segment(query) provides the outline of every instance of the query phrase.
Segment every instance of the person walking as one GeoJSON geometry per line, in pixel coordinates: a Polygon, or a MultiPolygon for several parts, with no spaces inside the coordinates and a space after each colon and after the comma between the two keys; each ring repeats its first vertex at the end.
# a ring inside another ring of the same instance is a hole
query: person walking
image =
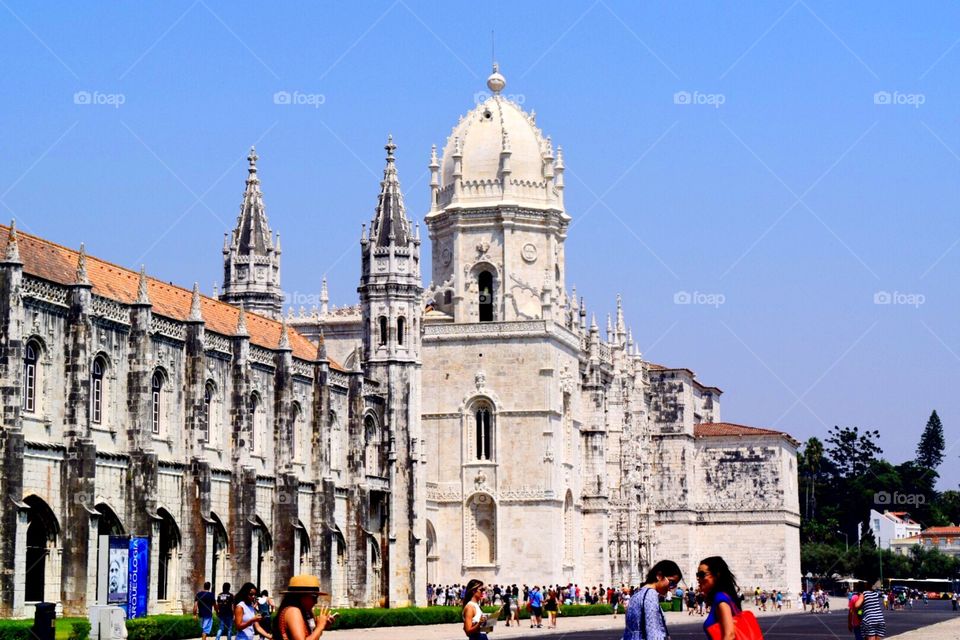
{"type": "Polygon", "coordinates": [[[647,574],[644,585],[631,596],[626,608],[625,619],[625,629],[621,640],[666,640],[669,636],[663,612],[659,604],[659,597],[675,590],[682,579],[682,574],[677,564],[669,560],[661,560],[654,565],[647,574]]]}
{"type": "Polygon", "coordinates": [[[224,582],[222,586],[222,590],[216,599],[216,609],[218,620],[218,628],[215,640],[221,640],[221,636],[225,635],[226,640],[232,640],[233,634],[233,623],[234,617],[233,613],[234,603],[234,599],[229,582],[224,582]]]}
{"type": "MultiPolygon", "coordinates": [[[[257,611],[261,617],[268,621],[272,620],[272,616],[276,609],[275,603],[269,595],[268,590],[262,590],[257,601],[257,611]]],[[[265,626],[269,627],[269,625],[261,625],[265,626]]]]}
{"type": "Polygon", "coordinates": [[[710,603],[710,610],[702,628],[709,639],[711,636],[707,630],[713,625],[718,624],[720,629],[719,640],[735,640],[736,634],[733,617],[741,612],[736,602],[738,588],[735,577],[721,556],[711,556],[701,561],[696,575],[701,589],[704,593],[706,602],[710,603]]]}
{"type": "Polygon", "coordinates": [[[211,582],[204,582],[203,589],[196,594],[193,609],[194,618],[198,618],[200,623],[202,640],[206,640],[212,629],[213,619],[213,615],[216,599],[215,595],[211,590],[211,582]]]}
{"type": "Polygon", "coordinates": [[[488,636],[482,630],[487,620],[487,616],[483,614],[480,603],[485,593],[484,583],[478,579],[471,579],[468,583],[464,592],[465,603],[462,612],[464,632],[469,640],[488,640],[488,636]]]}
{"type": "Polygon", "coordinates": [[[618,610],[620,602],[621,596],[621,592],[616,589],[611,589],[611,592],[608,597],[613,610],[613,619],[617,619],[618,610]]]}
{"type": "Polygon", "coordinates": [[[848,598],[848,631],[854,634],[855,640],[863,640],[861,625],[861,620],[860,611],[857,606],[857,603],[859,594],[853,591],[848,598]]]}
{"type": "Polygon", "coordinates": [[[882,593],[874,590],[868,590],[856,597],[851,606],[860,615],[860,628],[863,640],[878,640],[886,635],[886,631],[882,600],[882,593]]]}
{"type": "Polygon", "coordinates": [[[554,589],[549,589],[544,608],[548,613],[549,628],[556,629],[557,627],[557,617],[560,612],[560,603],[558,595],[554,589]]]}
{"type": "Polygon", "coordinates": [[[254,640],[257,635],[268,640],[272,639],[272,634],[261,626],[261,621],[269,628],[269,619],[263,619],[256,610],[256,601],[259,593],[256,586],[249,582],[243,585],[234,598],[236,603],[234,609],[234,625],[236,629],[238,640],[254,640]]]}
{"type": "Polygon", "coordinates": [[[531,616],[531,628],[542,628],[542,610],[543,596],[540,590],[539,586],[534,586],[529,595],[529,605],[531,616]]]}
{"type": "Polygon", "coordinates": [[[306,574],[291,577],[287,589],[281,593],[282,598],[276,617],[276,631],[280,636],[279,640],[317,640],[335,620],[338,614],[330,614],[329,608],[325,605],[320,608],[316,617],[314,613],[319,597],[329,595],[320,591],[320,585],[318,576],[306,574]]]}

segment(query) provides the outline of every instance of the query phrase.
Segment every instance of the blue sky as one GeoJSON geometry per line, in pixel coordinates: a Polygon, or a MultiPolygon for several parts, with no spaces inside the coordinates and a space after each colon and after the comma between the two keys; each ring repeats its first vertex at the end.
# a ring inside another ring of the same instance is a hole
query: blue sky
{"type": "MultiPolygon", "coordinates": [[[[190,0],[134,5],[122,3],[47,4],[2,0],[0,13],[6,91],[1,105],[0,217],[12,218],[29,231],[131,267],[144,263],[158,277],[209,292],[221,274],[222,235],[235,221],[243,185],[247,147],[256,142],[270,223],[283,237],[283,283],[290,293],[314,295],[326,273],[334,303],[354,303],[359,269],[358,231],[375,206],[387,133],[393,133],[409,214],[421,220],[427,209],[429,145],[442,145],[459,115],[469,110],[489,71],[491,29],[507,88],[566,152],[568,211],[575,220],[568,241],[568,275],[602,323],[622,291],[627,319],[644,354],[655,362],[692,368],[703,382],[723,388],[723,419],[786,430],[799,439],[821,436],[834,424],[878,428],[886,455],[897,462],[910,457],[931,409],[944,420],[948,448],[960,443],[956,395],[960,366],[957,279],[960,263],[958,77],[960,70],[960,5],[837,4],[811,0],[743,4],[671,3],[418,3],[408,0],[347,5],[190,0]],[[304,104],[275,104],[277,91],[298,92],[304,104]],[[707,304],[675,304],[680,292],[707,304]]],[[[941,488],[956,488],[960,478],[957,445],[941,469],[941,488]]]]}

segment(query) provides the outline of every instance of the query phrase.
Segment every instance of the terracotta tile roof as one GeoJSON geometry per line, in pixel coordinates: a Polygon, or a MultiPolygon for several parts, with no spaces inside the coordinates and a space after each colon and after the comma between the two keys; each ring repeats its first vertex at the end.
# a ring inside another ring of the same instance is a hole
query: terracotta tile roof
{"type": "Polygon", "coordinates": [[[800,444],[786,433],[779,431],[725,422],[720,422],[716,423],[702,423],[694,426],[694,436],[698,438],[712,437],[735,436],[753,437],[760,436],[778,436],[785,437],[797,444],[800,444]]]}
{"type": "MultiPolygon", "coordinates": [[[[75,284],[79,252],[33,235],[22,232],[17,229],[19,254],[26,274],[63,285],[75,284]]],[[[94,294],[129,305],[137,300],[139,273],[88,255],[86,259],[87,274],[94,294]]],[[[176,286],[148,276],[148,293],[154,313],[179,321],[185,321],[190,314],[192,290],[176,286]]],[[[207,329],[226,336],[235,336],[239,312],[238,308],[210,297],[201,296],[201,311],[207,329]]],[[[279,343],[282,324],[247,310],[245,320],[252,344],[274,351],[279,343]]],[[[318,348],[310,340],[290,327],[288,333],[293,355],[301,360],[314,361],[318,348]]],[[[5,254],[10,226],[0,225],[0,255],[5,254]]],[[[331,367],[343,370],[340,365],[331,361],[331,367]]]]}
{"type": "Polygon", "coordinates": [[[953,536],[960,535],[960,527],[956,526],[937,526],[935,527],[931,527],[926,529],[921,532],[921,536],[941,536],[948,535],[953,536]]]}

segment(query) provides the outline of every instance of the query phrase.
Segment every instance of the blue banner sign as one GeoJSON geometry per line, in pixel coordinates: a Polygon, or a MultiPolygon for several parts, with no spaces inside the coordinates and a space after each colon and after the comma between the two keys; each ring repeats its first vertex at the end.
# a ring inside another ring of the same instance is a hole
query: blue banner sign
{"type": "Polygon", "coordinates": [[[142,617],[147,614],[147,607],[149,579],[149,537],[132,536],[129,541],[129,559],[127,605],[127,619],[142,617]]]}

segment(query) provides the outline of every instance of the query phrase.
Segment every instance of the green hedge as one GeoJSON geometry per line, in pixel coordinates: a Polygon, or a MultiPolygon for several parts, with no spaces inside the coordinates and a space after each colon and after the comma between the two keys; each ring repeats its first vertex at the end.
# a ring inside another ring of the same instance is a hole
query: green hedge
{"type": "MultiPolygon", "coordinates": [[[[461,607],[433,606],[389,609],[375,608],[357,608],[335,609],[339,616],[332,629],[348,629],[458,623],[462,622],[462,611],[461,607]]],[[[600,604],[598,605],[575,605],[561,606],[561,617],[574,617],[598,615],[612,615],[611,605],[600,604]]],[[[530,615],[526,608],[522,608],[519,617],[524,620],[529,619],[530,615]]],[[[497,607],[483,607],[483,612],[490,613],[495,611],[497,607]]],[[[501,620],[507,619],[505,610],[501,615],[501,620]]]]}
{"type": "Polygon", "coordinates": [[[201,635],[199,621],[194,619],[192,615],[155,615],[125,621],[129,640],[180,640],[199,637],[201,635]]]}
{"type": "MultiPolygon", "coordinates": [[[[80,619],[69,623],[70,630],[66,640],[88,640],[91,628],[90,622],[85,619],[80,619]]],[[[57,636],[60,636],[60,620],[58,620],[57,636]]]]}
{"type": "Polygon", "coordinates": [[[33,624],[33,620],[0,620],[0,640],[31,640],[33,637],[31,631],[33,624]]]}

